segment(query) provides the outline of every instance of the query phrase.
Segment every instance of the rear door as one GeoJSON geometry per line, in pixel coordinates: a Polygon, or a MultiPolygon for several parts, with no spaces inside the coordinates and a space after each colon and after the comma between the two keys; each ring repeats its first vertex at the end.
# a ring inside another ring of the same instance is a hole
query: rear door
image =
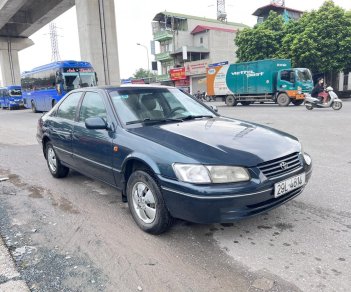
{"type": "Polygon", "coordinates": [[[76,113],[79,101],[82,95],[82,92],[76,92],[68,95],[65,99],[60,105],[56,112],[56,116],[50,119],[50,125],[47,126],[50,131],[50,137],[53,144],[55,150],[60,160],[69,166],[73,166],[72,141],[72,136],[73,128],[75,123],[76,113]]]}
{"type": "Polygon", "coordinates": [[[108,105],[103,95],[98,92],[91,91],[87,91],[84,96],[81,105],[78,120],[74,126],[73,141],[73,150],[75,162],[78,170],[91,177],[96,178],[112,185],[116,184],[115,183],[112,169],[113,147],[112,141],[114,132],[107,130],[97,130],[87,129],[85,125],[85,119],[92,117],[102,117],[105,121],[110,122],[110,118],[108,116],[106,106],[108,105]]]}

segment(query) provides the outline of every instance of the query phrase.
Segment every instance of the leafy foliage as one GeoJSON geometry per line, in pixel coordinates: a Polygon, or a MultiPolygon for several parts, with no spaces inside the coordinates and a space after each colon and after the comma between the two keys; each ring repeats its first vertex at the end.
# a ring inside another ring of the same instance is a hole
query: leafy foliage
{"type": "Polygon", "coordinates": [[[246,28],[238,33],[235,42],[238,47],[237,54],[239,61],[241,62],[264,59],[269,58],[273,58],[277,57],[279,46],[282,40],[283,34],[284,21],[282,16],[279,16],[275,11],[271,11],[266,21],[261,24],[257,25],[252,29],[246,28]]]}
{"type": "Polygon", "coordinates": [[[146,70],[142,68],[140,68],[133,74],[133,78],[138,79],[152,78],[152,77],[156,76],[153,72],[146,70]]]}
{"type": "Polygon", "coordinates": [[[351,67],[351,11],[347,12],[339,6],[335,5],[332,0],[327,0],[319,9],[311,12],[304,13],[302,17],[297,21],[291,21],[284,23],[283,18],[275,13],[271,12],[267,20],[251,29],[247,28],[240,32],[235,41],[238,48],[237,54],[239,61],[248,61],[271,58],[284,58],[291,59],[293,66],[310,68],[314,73],[330,71],[338,71],[342,69],[351,67]]]}

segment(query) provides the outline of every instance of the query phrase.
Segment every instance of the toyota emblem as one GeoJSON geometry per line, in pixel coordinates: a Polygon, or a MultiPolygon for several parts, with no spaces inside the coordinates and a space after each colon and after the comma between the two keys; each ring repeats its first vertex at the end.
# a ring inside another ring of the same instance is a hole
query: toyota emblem
{"type": "Polygon", "coordinates": [[[286,170],[288,167],[289,166],[287,162],[281,162],[280,165],[281,169],[286,170]]]}

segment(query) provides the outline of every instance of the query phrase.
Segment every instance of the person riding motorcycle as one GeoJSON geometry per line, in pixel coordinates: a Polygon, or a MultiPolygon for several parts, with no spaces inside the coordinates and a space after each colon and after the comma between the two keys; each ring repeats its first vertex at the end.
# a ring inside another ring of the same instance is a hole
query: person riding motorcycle
{"type": "Polygon", "coordinates": [[[317,98],[323,98],[323,103],[327,103],[328,95],[328,94],[326,91],[325,93],[324,80],[323,78],[319,78],[317,83],[313,89],[311,93],[311,96],[317,98]]]}

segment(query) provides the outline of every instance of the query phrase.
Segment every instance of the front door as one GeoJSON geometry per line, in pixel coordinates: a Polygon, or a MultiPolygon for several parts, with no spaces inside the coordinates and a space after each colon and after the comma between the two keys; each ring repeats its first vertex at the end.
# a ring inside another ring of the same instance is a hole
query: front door
{"type": "Polygon", "coordinates": [[[112,185],[116,185],[115,184],[112,168],[113,149],[112,138],[113,133],[108,130],[97,130],[87,129],[85,125],[85,119],[92,117],[101,117],[107,121],[109,120],[103,96],[96,92],[91,91],[86,93],[81,104],[78,120],[74,127],[73,138],[73,150],[75,162],[78,170],[89,176],[103,181],[112,185]]]}

